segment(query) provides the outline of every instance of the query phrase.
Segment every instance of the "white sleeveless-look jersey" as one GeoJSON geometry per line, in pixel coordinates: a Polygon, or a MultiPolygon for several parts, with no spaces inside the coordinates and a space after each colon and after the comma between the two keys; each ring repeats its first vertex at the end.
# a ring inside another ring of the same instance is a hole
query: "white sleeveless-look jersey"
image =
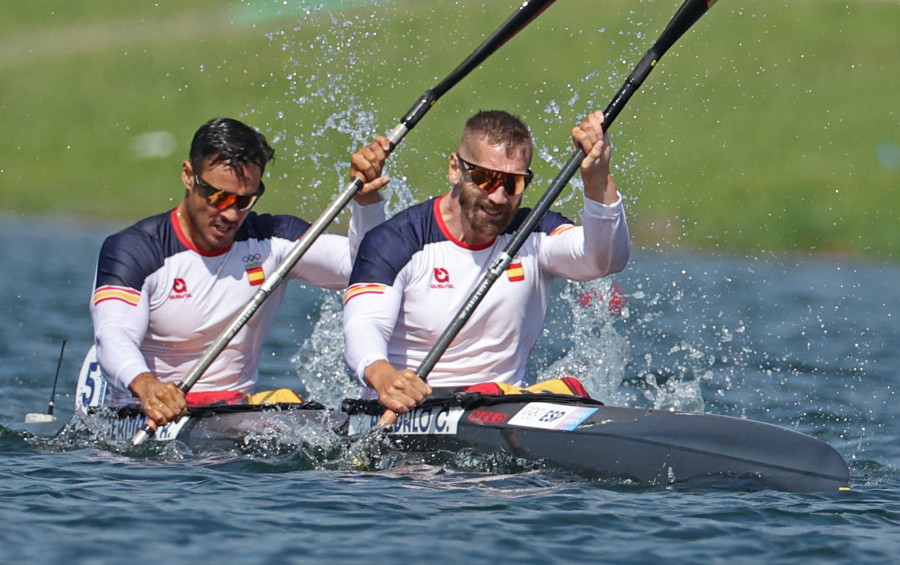
{"type": "MultiPolygon", "coordinates": [[[[484,247],[470,247],[453,238],[441,221],[438,198],[411,207],[370,231],[363,240],[344,299],[345,360],[362,385],[365,368],[377,360],[389,360],[396,368],[416,370],[514,234],[530,210],[521,209],[506,232],[484,247]]],[[[555,212],[548,212],[514,258],[504,274],[499,277],[429,375],[428,383],[435,387],[456,387],[488,382],[502,382],[521,386],[527,358],[539,337],[553,279],[590,280],[622,270],[630,254],[629,234],[622,204],[606,205],[586,199],[581,227],[555,212]]]]}

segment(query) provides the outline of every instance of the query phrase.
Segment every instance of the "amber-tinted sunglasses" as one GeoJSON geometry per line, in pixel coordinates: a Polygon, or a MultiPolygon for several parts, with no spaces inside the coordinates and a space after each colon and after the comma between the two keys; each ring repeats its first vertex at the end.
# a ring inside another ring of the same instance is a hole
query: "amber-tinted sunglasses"
{"type": "Polygon", "coordinates": [[[212,186],[204,182],[195,172],[195,183],[204,190],[205,197],[209,203],[221,211],[223,211],[235,205],[239,211],[245,211],[250,209],[263,194],[265,190],[265,185],[261,181],[258,192],[254,194],[238,195],[212,186]]]}
{"type": "Polygon", "coordinates": [[[525,174],[503,172],[490,169],[473,164],[466,161],[457,154],[456,156],[463,169],[469,174],[472,181],[477,187],[487,192],[493,192],[497,187],[502,185],[506,193],[511,196],[522,194],[533,178],[534,174],[529,168],[525,174]]]}

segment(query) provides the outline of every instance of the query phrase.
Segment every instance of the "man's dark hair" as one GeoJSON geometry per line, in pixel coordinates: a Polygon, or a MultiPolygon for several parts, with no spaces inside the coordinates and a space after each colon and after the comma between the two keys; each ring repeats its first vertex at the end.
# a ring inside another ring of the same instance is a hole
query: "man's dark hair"
{"type": "Polygon", "coordinates": [[[251,127],[237,120],[229,118],[215,118],[200,127],[193,137],[190,150],[190,161],[195,172],[202,172],[204,166],[226,162],[239,178],[243,176],[244,167],[251,164],[256,165],[264,172],[267,163],[274,158],[274,151],[263,135],[251,127]]]}
{"type": "Polygon", "coordinates": [[[531,132],[520,118],[501,110],[482,110],[477,113],[467,120],[463,134],[463,139],[469,137],[484,138],[489,144],[502,146],[510,150],[526,146],[530,148],[532,144],[531,132]]]}

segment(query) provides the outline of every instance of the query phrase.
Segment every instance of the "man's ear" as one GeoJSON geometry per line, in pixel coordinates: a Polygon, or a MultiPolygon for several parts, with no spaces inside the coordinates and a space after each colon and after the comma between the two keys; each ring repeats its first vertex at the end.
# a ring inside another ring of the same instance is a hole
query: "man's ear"
{"type": "Polygon", "coordinates": [[[459,185],[461,181],[461,175],[460,164],[457,157],[456,153],[451,153],[448,164],[448,178],[451,184],[455,186],[459,185]]]}
{"type": "Polygon", "coordinates": [[[190,162],[186,160],[182,163],[181,178],[184,185],[187,190],[193,189],[194,184],[194,173],[193,168],[190,162]]]}

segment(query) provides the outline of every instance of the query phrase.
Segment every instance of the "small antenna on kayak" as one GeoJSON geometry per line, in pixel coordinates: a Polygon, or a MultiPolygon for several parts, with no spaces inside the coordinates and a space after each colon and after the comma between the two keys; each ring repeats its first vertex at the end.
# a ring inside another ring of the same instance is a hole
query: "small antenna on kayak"
{"type": "Polygon", "coordinates": [[[57,418],[53,415],[57,385],[66,344],[66,340],[63,340],[52,391],[47,413],[29,413],[25,415],[25,423],[38,423],[53,422],[57,418]]]}

